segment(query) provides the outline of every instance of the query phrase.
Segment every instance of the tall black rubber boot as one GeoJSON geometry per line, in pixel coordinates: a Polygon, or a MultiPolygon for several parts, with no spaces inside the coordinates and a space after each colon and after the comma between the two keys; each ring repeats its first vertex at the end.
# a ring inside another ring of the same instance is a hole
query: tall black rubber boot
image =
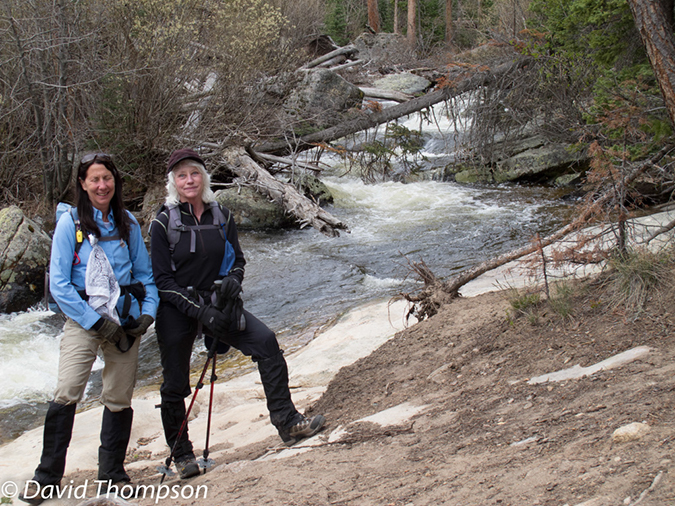
{"type": "Polygon", "coordinates": [[[112,412],[105,406],[103,414],[100,439],[102,444],[99,448],[99,457],[98,480],[103,480],[115,483],[131,481],[124,468],[124,462],[130,437],[133,415],[133,409],[130,407],[118,412],[112,412]]]}
{"type": "Polygon", "coordinates": [[[290,425],[299,415],[292,401],[289,386],[289,378],[287,365],[281,349],[277,354],[269,358],[257,361],[259,372],[266,397],[267,405],[270,415],[271,423],[278,429],[282,429],[290,425]]]}
{"type": "MultiPolygon", "coordinates": [[[[186,410],[184,401],[176,401],[170,402],[166,401],[162,401],[161,408],[161,417],[166,440],[170,450],[173,450],[177,438],[181,427],[186,416],[186,410]]],[[[193,446],[189,438],[187,423],[173,456],[176,461],[185,456],[194,457],[193,446]]]]}
{"type": "Polygon", "coordinates": [[[67,450],[70,444],[76,408],[76,404],[64,405],[51,401],[45,419],[42,455],[33,479],[43,486],[59,484],[64,474],[67,450]]]}

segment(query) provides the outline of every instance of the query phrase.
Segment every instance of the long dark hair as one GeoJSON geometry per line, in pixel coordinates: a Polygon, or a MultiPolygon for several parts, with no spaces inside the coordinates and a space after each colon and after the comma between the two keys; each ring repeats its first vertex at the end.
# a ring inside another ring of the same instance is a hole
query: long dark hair
{"type": "Polygon", "coordinates": [[[80,182],[86,179],[88,169],[95,163],[105,166],[112,174],[114,179],[115,187],[114,195],[110,202],[112,213],[121,238],[129,242],[130,233],[132,222],[124,206],[122,192],[123,181],[110,155],[102,154],[86,155],[80,162],[77,173],[78,180],[76,187],[77,208],[81,226],[84,233],[93,233],[97,238],[101,236],[100,230],[94,219],[93,206],[86,191],[82,187],[80,182]]]}

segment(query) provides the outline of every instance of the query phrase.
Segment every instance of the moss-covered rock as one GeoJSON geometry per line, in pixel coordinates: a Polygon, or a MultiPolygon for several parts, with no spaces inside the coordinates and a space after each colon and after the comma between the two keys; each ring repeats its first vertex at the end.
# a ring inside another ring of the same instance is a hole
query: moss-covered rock
{"type": "Polygon", "coordinates": [[[586,155],[568,145],[552,144],[544,146],[526,150],[504,160],[497,162],[494,173],[494,180],[498,183],[510,181],[551,181],[575,168],[579,167],[583,162],[586,155]]]}
{"type": "Polygon", "coordinates": [[[249,187],[242,187],[216,191],[216,200],[230,210],[233,215],[238,228],[244,230],[291,228],[296,225],[295,221],[292,216],[287,215],[281,205],[270,201],[249,187]]]}

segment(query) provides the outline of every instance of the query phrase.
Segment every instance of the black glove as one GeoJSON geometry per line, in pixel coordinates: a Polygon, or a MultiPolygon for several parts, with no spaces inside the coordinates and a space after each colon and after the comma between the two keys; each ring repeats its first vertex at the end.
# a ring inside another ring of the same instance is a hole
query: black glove
{"type": "Polygon", "coordinates": [[[241,285],[239,281],[236,277],[232,276],[227,276],[222,279],[222,284],[220,288],[220,294],[223,300],[234,299],[241,293],[242,289],[241,285]]]}
{"type": "Polygon", "coordinates": [[[228,332],[230,324],[230,319],[228,315],[211,306],[206,306],[200,310],[198,318],[202,323],[205,326],[217,336],[222,336],[228,332]]]}
{"type": "Polygon", "coordinates": [[[126,333],[134,337],[139,337],[143,335],[154,321],[154,320],[150,315],[142,314],[138,319],[131,321],[129,326],[125,326],[126,333]]]}
{"type": "Polygon", "coordinates": [[[246,322],[245,318],[243,314],[243,301],[240,296],[234,299],[230,299],[226,302],[225,306],[222,311],[234,325],[237,330],[242,331],[246,329],[246,322]]]}
{"type": "Polygon", "coordinates": [[[126,335],[125,331],[121,326],[110,320],[101,317],[94,325],[92,328],[100,335],[102,339],[116,345],[122,338],[126,339],[126,335]]]}

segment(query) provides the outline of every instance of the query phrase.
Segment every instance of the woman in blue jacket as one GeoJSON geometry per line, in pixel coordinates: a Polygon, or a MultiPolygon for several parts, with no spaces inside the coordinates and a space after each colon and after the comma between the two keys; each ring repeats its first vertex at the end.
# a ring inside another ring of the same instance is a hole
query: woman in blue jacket
{"type": "Polygon", "coordinates": [[[120,486],[131,482],[123,466],[130,435],[133,413],[131,402],[136,376],[140,338],[154,321],[158,303],[158,294],[153,278],[149,257],[138,222],[124,207],[122,195],[122,179],[110,155],[93,154],[83,157],[78,168],[78,183],[76,187],[77,207],[63,213],[58,220],[52,243],[50,270],[50,291],[61,311],[67,316],[61,341],[57,386],[46,415],[42,455],[31,485],[21,499],[32,504],[39,504],[55,494],[64,473],[67,449],[70,443],[76,407],[84,393],[93,364],[100,349],[104,360],[100,401],[104,406],[99,453],[98,479],[120,486]],[[92,277],[108,269],[109,295],[113,302],[119,296],[116,306],[109,311],[95,310],[87,296],[93,294],[92,277]]]}

